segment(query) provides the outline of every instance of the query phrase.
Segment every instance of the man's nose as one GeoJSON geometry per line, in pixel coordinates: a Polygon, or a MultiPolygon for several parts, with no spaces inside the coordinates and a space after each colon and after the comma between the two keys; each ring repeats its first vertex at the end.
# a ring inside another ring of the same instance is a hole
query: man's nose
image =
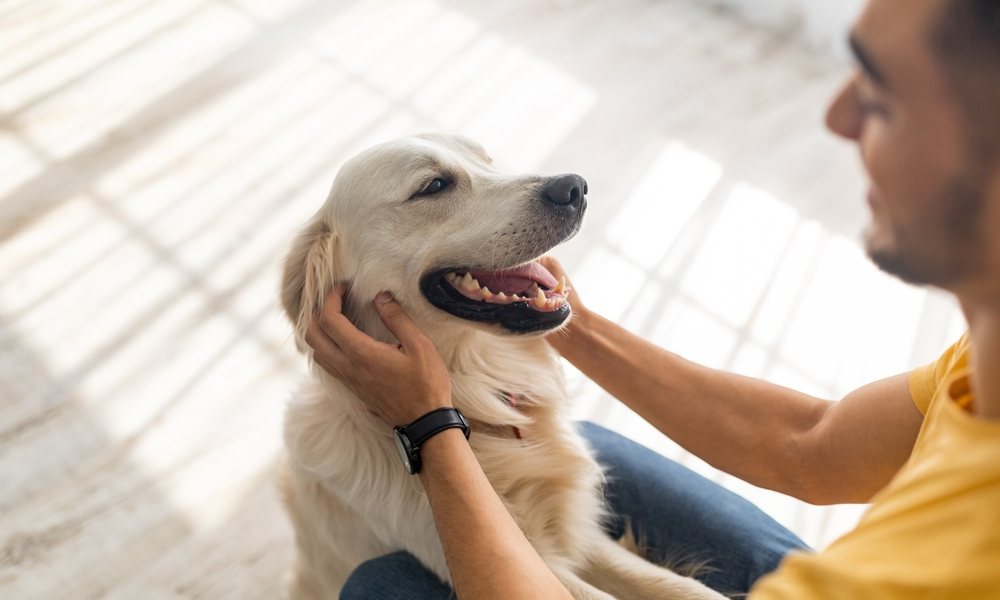
{"type": "Polygon", "coordinates": [[[855,88],[857,79],[851,78],[840,90],[834,98],[828,108],[826,116],[826,126],[835,134],[847,139],[856,140],[860,137],[861,129],[861,118],[855,88]]]}

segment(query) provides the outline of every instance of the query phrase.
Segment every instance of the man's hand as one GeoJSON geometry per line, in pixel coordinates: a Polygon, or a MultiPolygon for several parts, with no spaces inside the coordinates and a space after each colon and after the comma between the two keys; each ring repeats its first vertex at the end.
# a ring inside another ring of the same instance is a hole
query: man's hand
{"type": "Polygon", "coordinates": [[[374,412],[392,426],[408,424],[433,409],[451,406],[451,381],[445,364],[430,340],[414,323],[389,293],[383,292],[376,297],[374,305],[384,324],[400,343],[394,345],[377,341],[355,327],[342,312],[344,285],[339,283],[327,296],[321,312],[310,324],[305,337],[306,342],[314,349],[314,361],[330,374],[344,383],[374,412]]]}
{"type": "Polygon", "coordinates": [[[586,327],[586,322],[589,312],[585,307],[580,299],[579,295],[569,279],[560,263],[553,256],[544,256],[537,261],[554,275],[556,279],[566,278],[566,286],[570,289],[568,300],[573,313],[568,324],[561,329],[550,334],[545,338],[554,349],[561,354],[565,354],[563,350],[572,346],[576,337],[579,337],[578,330],[586,327]]]}

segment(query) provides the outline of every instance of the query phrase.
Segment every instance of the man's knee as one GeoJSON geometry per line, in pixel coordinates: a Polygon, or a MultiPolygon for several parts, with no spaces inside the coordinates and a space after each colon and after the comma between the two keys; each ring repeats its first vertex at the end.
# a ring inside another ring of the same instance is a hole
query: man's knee
{"type": "Polygon", "coordinates": [[[358,600],[389,597],[383,588],[387,579],[391,579],[394,571],[404,567],[409,554],[402,551],[372,559],[362,563],[354,570],[346,581],[341,591],[340,600],[358,600]]]}
{"type": "Polygon", "coordinates": [[[433,600],[452,597],[451,589],[410,553],[403,551],[397,552],[365,561],[354,570],[343,586],[340,596],[340,600],[397,600],[420,599],[433,600]]]}

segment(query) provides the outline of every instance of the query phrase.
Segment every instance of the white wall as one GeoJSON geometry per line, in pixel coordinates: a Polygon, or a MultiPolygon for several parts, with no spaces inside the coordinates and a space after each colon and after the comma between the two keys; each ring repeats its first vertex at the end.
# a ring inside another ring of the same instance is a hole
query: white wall
{"type": "Polygon", "coordinates": [[[851,25],[863,6],[865,0],[708,0],[713,4],[731,9],[752,22],[800,37],[809,47],[846,57],[846,48],[845,39],[851,25]]]}

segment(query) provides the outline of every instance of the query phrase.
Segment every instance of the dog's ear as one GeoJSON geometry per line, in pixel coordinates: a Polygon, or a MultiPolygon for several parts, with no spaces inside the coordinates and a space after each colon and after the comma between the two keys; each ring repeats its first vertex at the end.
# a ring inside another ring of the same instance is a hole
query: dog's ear
{"type": "Polygon", "coordinates": [[[295,329],[297,345],[301,345],[307,327],[314,313],[318,312],[326,295],[333,287],[336,282],[344,276],[341,258],[339,237],[328,224],[317,218],[305,228],[294,241],[285,260],[281,288],[281,299],[284,310],[295,329]]]}

